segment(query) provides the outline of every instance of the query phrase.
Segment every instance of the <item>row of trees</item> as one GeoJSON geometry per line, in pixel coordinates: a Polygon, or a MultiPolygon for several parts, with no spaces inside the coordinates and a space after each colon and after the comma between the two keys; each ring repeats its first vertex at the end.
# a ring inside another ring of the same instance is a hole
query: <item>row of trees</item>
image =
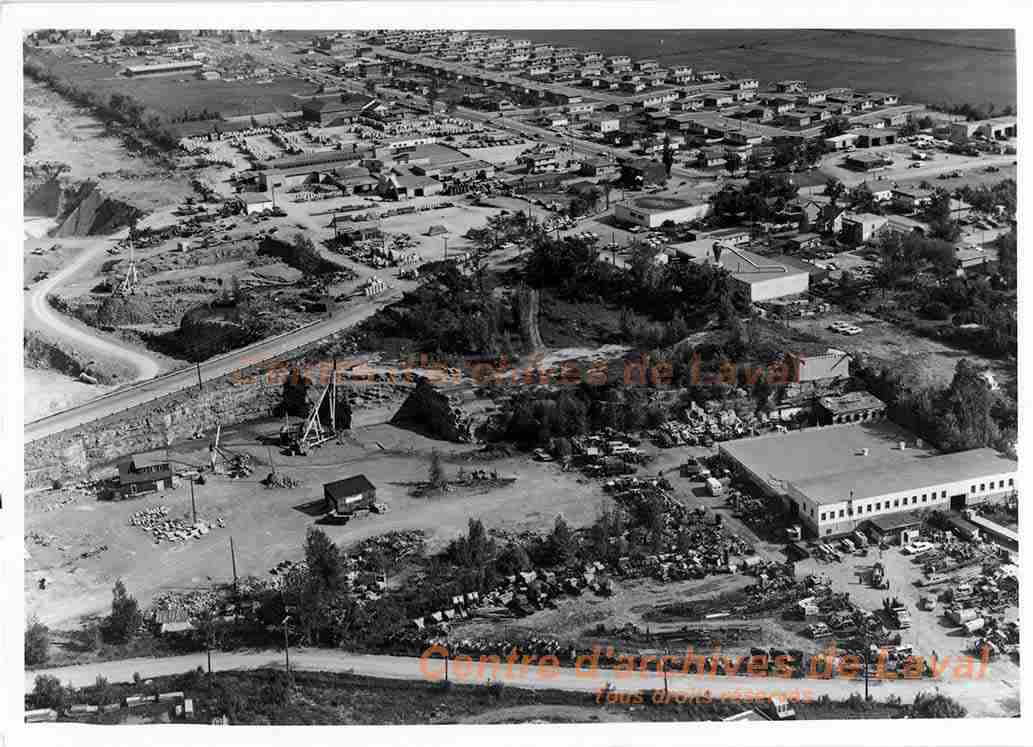
{"type": "Polygon", "coordinates": [[[106,98],[101,92],[90,87],[89,82],[76,82],[50,68],[27,49],[23,65],[23,72],[33,79],[46,84],[58,93],[81,105],[88,107],[103,119],[121,122],[135,129],[144,137],[164,150],[170,150],[176,146],[177,138],[167,127],[161,114],[147,107],[135,99],[116,91],[106,98]]]}

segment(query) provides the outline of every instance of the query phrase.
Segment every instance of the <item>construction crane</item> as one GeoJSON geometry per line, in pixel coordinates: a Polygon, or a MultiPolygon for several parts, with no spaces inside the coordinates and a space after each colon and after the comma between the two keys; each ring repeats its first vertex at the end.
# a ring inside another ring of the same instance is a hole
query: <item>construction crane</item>
{"type": "Polygon", "coordinates": [[[129,245],[130,253],[129,262],[125,276],[120,287],[120,291],[123,296],[131,295],[135,292],[135,288],[139,280],[137,269],[135,263],[135,252],[131,229],[129,239],[129,245]]]}
{"type": "Polygon", "coordinates": [[[213,474],[223,472],[234,478],[249,477],[252,471],[251,458],[248,454],[234,452],[220,445],[221,435],[221,423],[216,428],[216,435],[209,447],[209,465],[213,474]]]}
{"type": "Polygon", "coordinates": [[[304,425],[294,434],[293,439],[288,448],[288,453],[304,456],[311,450],[336,437],[338,433],[337,424],[337,378],[336,374],[337,362],[335,357],[333,364],[330,380],[323,389],[308,416],[304,425]],[[323,404],[329,400],[329,425],[324,424],[321,415],[323,404]]]}

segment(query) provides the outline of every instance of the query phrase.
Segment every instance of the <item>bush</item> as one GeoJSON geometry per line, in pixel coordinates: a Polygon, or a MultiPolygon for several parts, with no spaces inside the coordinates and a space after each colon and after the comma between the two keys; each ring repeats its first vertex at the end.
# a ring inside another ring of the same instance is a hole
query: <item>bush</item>
{"type": "Polygon", "coordinates": [[[967,710],[953,699],[940,693],[919,693],[916,697],[911,710],[915,717],[922,718],[964,718],[967,714],[967,710]]]}
{"type": "Polygon", "coordinates": [[[38,675],[35,680],[34,688],[31,694],[31,698],[35,708],[48,708],[61,709],[67,706],[72,698],[68,689],[62,686],[58,678],[50,675],[38,675]]]}
{"type": "Polygon", "coordinates": [[[45,663],[49,655],[50,638],[49,629],[37,620],[34,616],[30,621],[25,632],[24,651],[25,665],[30,666],[35,666],[45,663]]]}

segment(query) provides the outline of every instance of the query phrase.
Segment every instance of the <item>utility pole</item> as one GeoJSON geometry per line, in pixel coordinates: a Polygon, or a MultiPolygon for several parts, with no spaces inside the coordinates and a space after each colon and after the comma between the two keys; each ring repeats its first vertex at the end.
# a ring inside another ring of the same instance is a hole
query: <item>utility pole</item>
{"type": "Polygon", "coordinates": [[[446,235],[444,238],[443,236],[444,254],[444,258],[446,262],[447,260],[447,249],[448,239],[446,235]]]}
{"type": "Polygon", "coordinates": [[[191,503],[192,509],[193,522],[196,526],[197,522],[197,518],[195,496],[194,480],[192,477],[190,480],[191,503]]]}
{"type": "Polygon", "coordinates": [[[201,375],[200,367],[200,363],[198,361],[196,364],[196,369],[198,384],[199,391],[203,391],[203,385],[201,375]]]}
{"type": "Polygon", "coordinates": [[[234,589],[235,593],[238,591],[238,580],[235,556],[235,547],[233,539],[231,535],[230,540],[231,562],[232,568],[234,589]]]}
{"type": "Polygon", "coordinates": [[[291,676],[291,672],[290,668],[289,655],[288,626],[288,622],[290,619],[290,615],[286,615],[283,620],[282,623],[284,631],[284,642],[285,664],[285,669],[289,679],[291,676]]]}

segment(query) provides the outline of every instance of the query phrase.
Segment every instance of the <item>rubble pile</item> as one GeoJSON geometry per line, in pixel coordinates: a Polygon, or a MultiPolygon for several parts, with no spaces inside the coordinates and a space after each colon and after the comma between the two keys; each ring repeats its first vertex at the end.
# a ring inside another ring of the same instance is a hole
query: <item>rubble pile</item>
{"type": "Polygon", "coordinates": [[[31,531],[25,535],[26,542],[31,542],[36,545],[44,547],[49,547],[56,538],[53,536],[48,536],[35,531],[31,531]]]}
{"type": "Polygon", "coordinates": [[[302,485],[302,481],[285,473],[279,472],[271,472],[262,482],[267,488],[281,488],[286,489],[299,487],[302,485]]]}
{"type": "Polygon", "coordinates": [[[573,453],[572,463],[588,477],[607,477],[633,474],[640,465],[646,464],[652,459],[639,448],[641,443],[638,439],[607,428],[601,433],[571,438],[573,453]]]}
{"type": "Polygon", "coordinates": [[[162,614],[174,616],[183,619],[189,619],[201,617],[216,610],[220,607],[222,599],[219,593],[213,590],[196,590],[187,592],[172,591],[160,592],[155,596],[150,609],[151,614],[156,617],[162,614]]]}
{"type": "Polygon", "coordinates": [[[244,479],[249,477],[253,474],[252,457],[248,454],[238,454],[233,456],[228,465],[227,474],[231,479],[244,479]]]}
{"type": "Polygon", "coordinates": [[[705,408],[692,401],[681,421],[667,421],[649,433],[652,442],[660,448],[671,448],[685,445],[710,447],[713,443],[757,435],[769,431],[783,432],[787,430],[778,418],[755,412],[748,408],[740,412],[719,403],[709,403],[705,408]]]}
{"type": "MultiPolygon", "coordinates": [[[[213,528],[210,523],[202,521],[192,524],[183,519],[175,518],[169,519],[169,507],[161,505],[140,510],[131,515],[128,523],[132,526],[136,526],[149,533],[154,537],[155,544],[159,544],[163,541],[172,542],[181,542],[191,539],[195,539],[205,535],[213,528]]],[[[218,527],[224,527],[224,522],[221,517],[217,522],[218,527]]]]}

